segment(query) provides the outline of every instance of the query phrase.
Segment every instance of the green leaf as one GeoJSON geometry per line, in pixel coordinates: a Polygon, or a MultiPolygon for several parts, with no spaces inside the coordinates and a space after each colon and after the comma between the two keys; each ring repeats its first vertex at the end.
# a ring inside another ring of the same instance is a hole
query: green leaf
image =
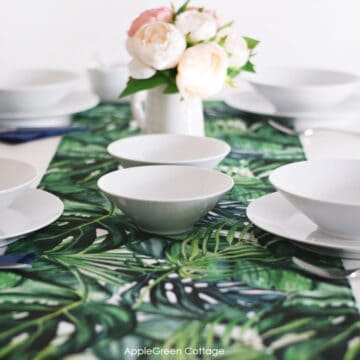
{"type": "Polygon", "coordinates": [[[235,21],[229,21],[229,22],[221,26],[218,30],[219,31],[223,30],[232,26],[233,26],[234,22],[235,21]]]}
{"type": "Polygon", "coordinates": [[[21,281],[21,276],[15,273],[3,271],[1,271],[0,274],[0,289],[4,289],[9,288],[15,285],[20,281],[21,281]]]}
{"type": "Polygon", "coordinates": [[[228,36],[223,36],[225,37],[221,37],[218,42],[219,45],[223,47],[224,47],[227,37],[228,36]]]}
{"type": "Polygon", "coordinates": [[[164,92],[166,94],[175,94],[179,92],[178,88],[176,84],[177,83],[169,83],[165,89],[164,92]]]}
{"type": "Polygon", "coordinates": [[[179,92],[176,82],[176,78],[177,72],[175,69],[169,69],[171,70],[166,70],[161,72],[161,75],[166,79],[167,83],[167,85],[164,91],[165,94],[174,94],[179,92]]]}
{"type": "Polygon", "coordinates": [[[175,16],[177,16],[182,13],[186,11],[189,4],[191,0],[188,0],[176,11],[175,16]]]}
{"type": "Polygon", "coordinates": [[[255,73],[255,67],[253,63],[249,60],[243,67],[235,68],[228,68],[228,70],[227,74],[228,78],[232,79],[238,76],[242,71],[251,72],[255,73]]]}
{"type": "Polygon", "coordinates": [[[260,42],[261,41],[248,37],[242,37],[246,40],[248,48],[251,50],[253,50],[260,42]]]}
{"type": "Polygon", "coordinates": [[[243,68],[228,68],[227,74],[228,78],[232,79],[239,75],[242,69],[243,68]]]}
{"type": "Polygon", "coordinates": [[[163,76],[161,72],[157,72],[156,74],[151,77],[147,79],[135,79],[131,77],[130,77],[126,87],[120,95],[119,97],[122,98],[133,94],[137,92],[150,89],[167,83],[167,79],[163,76]]]}
{"type": "Polygon", "coordinates": [[[120,98],[131,95],[139,91],[147,90],[161,85],[165,85],[164,94],[173,94],[179,92],[177,87],[176,80],[176,70],[172,69],[170,70],[158,71],[154,76],[148,79],[138,79],[130,78],[128,82],[127,86],[124,91],[120,94],[120,98]]]}
{"type": "Polygon", "coordinates": [[[255,67],[253,63],[249,60],[242,68],[243,71],[251,72],[255,73],[256,71],[255,72],[255,67]]]}

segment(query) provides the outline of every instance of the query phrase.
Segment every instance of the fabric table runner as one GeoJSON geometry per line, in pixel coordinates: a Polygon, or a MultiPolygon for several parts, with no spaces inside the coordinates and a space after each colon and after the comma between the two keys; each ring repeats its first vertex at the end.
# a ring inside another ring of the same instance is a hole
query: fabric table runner
{"type": "Polygon", "coordinates": [[[292,255],[325,266],[342,267],[342,261],[306,252],[287,240],[264,232],[250,224],[246,216],[246,206],[253,199],[274,191],[268,180],[269,173],[280,165],[304,159],[304,154],[298,138],[282,134],[263,122],[241,119],[222,102],[208,102],[205,106],[208,113],[206,124],[207,135],[225,140],[232,146],[232,153],[218,166],[219,170],[232,176],[235,182],[233,190],[187,234],[173,237],[164,237],[143,233],[98,190],[96,184],[99,177],[117,168],[117,163],[107,154],[106,147],[112,141],[137,134],[138,130],[131,126],[129,104],[110,105],[103,104],[76,117],[73,123],[90,126],[88,132],[65,135],[41,184],[42,188],[59,196],[65,203],[65,212],[57,222],[11,245],[6,253],[34,251],[39,255],[32,269],[14,272],[0,271],[0,359],[59,359],[71,355],[82,355],[86,358],[115,359],[197,359],[202,358],[245,359],[360,359],[360,320],[349,282],[324,281],[301,271],[291,262],[292,255]]]}

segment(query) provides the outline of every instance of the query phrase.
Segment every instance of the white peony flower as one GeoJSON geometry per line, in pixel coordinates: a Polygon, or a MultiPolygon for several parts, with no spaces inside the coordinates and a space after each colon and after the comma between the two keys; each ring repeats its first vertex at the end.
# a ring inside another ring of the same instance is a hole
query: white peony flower
{"type": "Polygon", "coordinates": [[[128,65],[129,73],[132,78],[139,79],[146,79],[152,77],[156,72],[156,70],[144,64],[138,60],[137,59],[133,59],[128,65]]]}
{"type": "Polygon", "coordinates": [[[157,70],[163,70],[173,68],[177,65],[180,58],[186,48],[186,43],[184,35],[173,25],[165,22],[153,22],[144,25],[138,30],[134,36],[127,39],[127,49],[131,55],[142,63],[157,70]]]}
{"type": "Polygon", "coordinates": [[[176,27],[186,36],[188,36],[189,40],[196,43],[201,41],[208,40],[216,35],[217,29],[217,23],[216,18],[212,15],[206,12],[201,12],[197,10],[190,10],[192,11],[187,11],[177,16],[175,23],[176,27]]]}
{"type": "Polygon", "coordinates": [[[224,43],[224,47],[229,56],[229,66],[231,67],[238,68],[244,66],[247,62],[250,56],[250,50],[248,47],[246,40],[242,37],[234,33],[231,33],[227,35],[224,43]]]}
{"type": "Polygon", "coordinates": [[[205,43],[196,45],[187,49],[181,58],[178,67],[178,72],[176,80],[179,90],[183,97],[187,98],[192,97],[197,97],[204,98],[218,93],[223,87],[227,74],[228,60],[227,55],[224,49],[214,43],[205,43]]]}

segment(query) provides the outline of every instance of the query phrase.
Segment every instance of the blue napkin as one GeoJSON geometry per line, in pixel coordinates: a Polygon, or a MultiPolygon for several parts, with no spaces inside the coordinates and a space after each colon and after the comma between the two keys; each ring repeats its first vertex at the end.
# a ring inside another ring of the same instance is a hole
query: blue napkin
{"type": "Polygon", "coordinates": [[[23,263],[30,264],[34,262],[36,258],[36,257],[35,253],[12,253],[14,254],[4,255],[0,256],[0,265],[6,265],[16,263],[23,263]]]}
{"type": "Polygon", "coordinates": [[[87,130],[87,126],[70,126],[66,127],[44,128],[23,128],[1,132],[0,133],[0,141],[8,143],[21,143],[43,138],[62,135],[72,132],[83,131],[87,130]]]}

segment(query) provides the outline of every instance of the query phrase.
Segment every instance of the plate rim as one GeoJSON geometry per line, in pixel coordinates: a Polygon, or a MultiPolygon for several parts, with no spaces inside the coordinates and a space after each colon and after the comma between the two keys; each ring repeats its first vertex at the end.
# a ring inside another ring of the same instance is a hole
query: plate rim
{"type": "Polygon", "coordinates": [[[94,107],[99,104],[100,100],[99,96],[94,93],[90,91],[73,91],[67,95],[61,100],[56,104],[50,108],[48,108],[31,112],[14,112],[0,113],[0,121],[13,120],[39,119],[51,117],[59,117],[69,115],[83,111],[94,107]],[[62,109],[67,100],[75,95],[83,99],[80,106],[80,100],[77,104],[73,104],[73,110],[66,109],[62,109]],[[86,102],[83,100],[86,99],[86,102]]]}
{"type": "Polygon", "coordinates": [[[44,228],[56,221],[63,214],[64,208],[64,204],[60,198],[53,194],[47,191],[40,189],[35,189],[31,188],[26,191],[22,196],[23,198],[26,194],[31,193],[41,193],[47,196],[57,202],[58,209],[57,209],[56,213],[45,222],[45,220],[43,224],[33,227],[29,226],[28,228],[10,235],[0,235],[0,241],[8,240],[14,238],[27,235],[34,232],[44,228]]]}
{"type": "MultiPolygon", "coordinates": [[[[305,239],[301,239],[295,236],[290,236],[282,234],[280,232],[270,228],[265,225],[260,223],[256,221],[251,213],[254,209],[254,207],[258,205],[258,201],[264,201],[264,199],[269,201],[268,197],[277,197],[286,200],[278,191],[272,193],[268,194],[254,200],[250,203],[246,209],[246,214],[250,222],[262,230],[279,237],[292,241],[300,243],[317,247],[334,249],[339,250],[343,250],[355,252],[360,252],[360,240],[353,240],[341,239],[341,241],[345,243],[341,247],[337,245],[331,243],[325,244],[321,241],[318,245],[305,239]],[[346,242],[359,242],[358,246],[346,244],[346,242]]],[[[327,238],[331,239],[330,235],[324,234],[327,238]]],[[[296,212],[302,214],[301,212],[294,207],[296,212]]],[[[337,241],[338,239],[333,238],[337,241]]]]}
{"type": "MultiPolygon", "coordinates": [[[[266,99],[262,99],[260,94],[257,94],[255,90],[248,90],[241,92],[236,92],[229,94],[224,98],[224,102],[229,106],[243,113],[248,114],[276,119],[285,120],[293,119],[307,121],[315,119],[318,120],[334,120],[339,118],[340,116],[348,119],[357,116],[360,111],[360,105],[359,107],[359,111],[357,112],[353,110],[351,111],[341,113],[336,111],[336,107],[333,111],[323,112],[319,111],[318,113],[314,112],[283,112],[277,111],[274,105],[266,99]],[[274,110],[274,113],[267,112],[257,111],[244,108],[241,108],[232,101],[236,95],[241,97],[241,94],[253,94],[263,101],[264,103],[266,102],[273,106],[274,110]]],[[[347,101],[349,101],[356,96],[360,99],[360,94],[355,94],[347,101]]],[[[342,103],[337,106],[343,106],[342,103]]]]}

